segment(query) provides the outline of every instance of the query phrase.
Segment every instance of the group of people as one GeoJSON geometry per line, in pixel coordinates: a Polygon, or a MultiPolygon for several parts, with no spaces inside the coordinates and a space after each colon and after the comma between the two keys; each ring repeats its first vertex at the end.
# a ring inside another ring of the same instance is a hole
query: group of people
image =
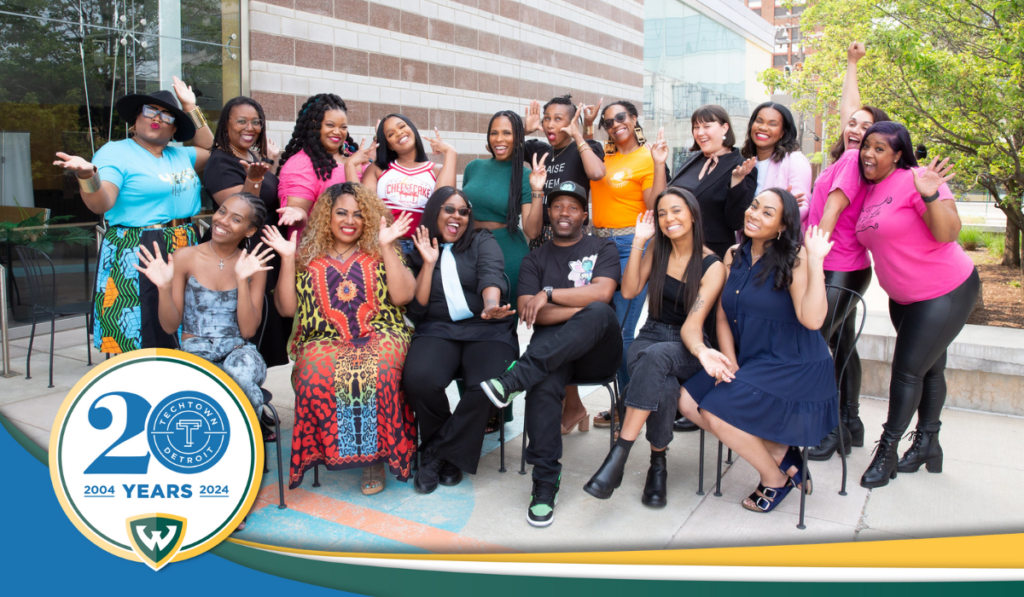
{"type": "Polygon", "coordinates": [[[262,408],[267,367],[293,362],[294,418],[289,487],[298,487],[309,468],[362,469],[362,493],[383,491],[388,473],[426,494],[475,474],[485,433],[503,420],[516,396],[526,393],[526,458],[533,466],[533,487],[527,518],[534,527],[551,525],[560,481],[561,436],[591,424],[574,385],[618,377],[626,411],[599,413],[594,425],[620,425],[619,437],[583,491],[605,500],[619,487],[631,447],[645,426],[651,461],[641,501],[652,508],[667,504],[667,449],[675,430],[707,429],[757,469],[761,481],[742,506],[769,513],[794,489],[812,491],[799,465],[801,445],[819,460],[864,444],[865,429],[858,416],[860,369],[845,289],[863,294],[872,276],[870,253],[897,332],[887,421],[862,485],[879,488],[900,472],[941,471],[940,413],[945,397],[945,351],[968,318],[980,285],[972,261],[955,243],[961,222],[946,182],[954,175],[947,161],[918,165],[907,129],[876,108],[860,105],[855,69],[864,45],[851,43],[841,106],[843,128],[829,164],[813,184],[791,111],[771,101],[755,107],[741,146],[725,109],[706,105],[692,113],[693,155],[673,173],[667,166],[669,151],[662,132],[648,143],[635,106],[625,99],[597,106],[574,104],[568,95],[492,116],[485,132],[490,158],[469,162],[457,189],[455,150],[436,133],[425,139],[440,163],[431,160],[415,123],[399,113],[381,117],[374,138],[357,145],[348,132],[346,104],[334,94],[315,94],[304,103],[283,153],[268,139],[263,108],[246,96],[229,100],[212,132],[187,85],[175,78],[174,91],[124,96],[115,107],[130,127],[130,138],[104,145],[91,160],[59,153],[57,163],[76,174],[86,206],[107,219],[96,289],[95,343],[105,353],[148,347],[178,348],[209,359],[236,380],[272,433],[262,408]],[[199,212],[201,186],[217,203],[207,238],[199,239],[190,221],[199,212]],[[909,448],[900,459],[896,449],[915,411],[919,419],[909,448]],[[533,330],[528,348],[520,355],[519,322],[533,330]],[[456,381],[461,397],[452,410],[445,390],[456,381]],[[606,131],[607,142],[595,141],[595,127],[606,131]],[[636,332],[645,302],[649,317],[636,332]]]}

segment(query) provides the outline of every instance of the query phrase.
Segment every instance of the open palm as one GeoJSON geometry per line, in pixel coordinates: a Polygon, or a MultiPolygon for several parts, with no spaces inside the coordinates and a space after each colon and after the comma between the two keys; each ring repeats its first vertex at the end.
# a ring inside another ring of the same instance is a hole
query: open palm
{"type": "Polygon", "coordinates": [[[153,246],[153,253],[150,253],[145,246],[140,245],[137,255],[142,266],[138,264],[133,264],[135,269],[146,276],[157,288],[165,288],[173,282],[174,274],[173,255],[168,255],[166,263],[163,259],[158,244],[155,240],[153,246]]]}

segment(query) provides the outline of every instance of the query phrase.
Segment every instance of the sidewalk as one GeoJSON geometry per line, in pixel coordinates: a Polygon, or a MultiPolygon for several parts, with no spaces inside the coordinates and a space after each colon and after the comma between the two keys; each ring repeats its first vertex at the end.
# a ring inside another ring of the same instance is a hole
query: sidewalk
{"type": "MultiPolygon", "coordinates": [[[[275,448],[269,444],[262,490],[246,529],[235,538],[307,549],[417,553],[628,550],[885,540],[1024,531],[1024,512],[1013,503],[1024,488],[1024,461],[1014,455],[1024,452],[1024,418],[948,409],[943,414],[944,473],[901,474],[886,487],[865,491],[858,483],[886,413],[885,401],[864,398],[861,413],[868,431],[865,448],[855,448],[849,462],[848,496],[839,497],[840,459],[810,464],[816,491],[807,500],[807,530],[796,529],[799,497],[794,491],[773,514],[749,513],[738,504],[758,485],[755,471],[742,460],[724,468],[720,497],[714,496],[717,442],[708,435],[705,459],[705,496],[697,496],[699,433],[676,434],[669,453],[669,504],[664,510],[648,510],[639,500],[646,475],[648,446],[642,436],[634,446],[621,488],[606,502],[584,494],[581,487],[601,463],[609,447],[606,428],[564,436],[563,475],[555,522],[548,529],[532,529],[525,520],[532,481],[519,473],[523,400],[516,400],[517,420],[506,427],[506,473],[498,473],[497,433],[488,437],[477,476],[467,475],[461,485],[423,496],[391,478],[383,493],[367,497],[358,492],[359,471],[333,472],[321,470],[321,487],[313,489],[311,472],[297,491],[285,490],[288,509],[278,510],[275,448]]],[[[48,338],[37,338],[33,359],[33,379],[0,379],[0,411],[45,450],[57,408],[75,382],[88,371],[81,329],[57,333],[54,389],[47,389],[48,338]]],[[[288,438],[293,417],[288,366],[271,369],[266,386],[274,395],[288,438]]],[[[581,393],[591,414],[607,408],[609,399],[603,389],[584,388],[581,393]]],[[[12,365],[23,373],[28,340],[12,343],[12,365]]],[[[282,454],[288,464],[287,441],[282,454]]]]}

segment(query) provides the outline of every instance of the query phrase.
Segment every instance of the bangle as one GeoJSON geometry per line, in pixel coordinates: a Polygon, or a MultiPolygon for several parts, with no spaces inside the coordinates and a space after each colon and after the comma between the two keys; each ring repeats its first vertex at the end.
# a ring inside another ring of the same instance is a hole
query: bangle
{"type": "Polygon", "coordinates": [[[188,116],[195,126],[197,130],[209,125],[201,109],[197,105],[195,108],[187,113],[188,116]]]}
{"type": "Polygon", "coordinates": [[[588,135],[593,136],[594,132],[594,128],[592,124],[591,125],[587,125],[585,128],[585,134],[588,135]]]}
{"type": "Polygon", "coordinates": [[[643,245],[639,246],[638,246],[634,244],[632,245],[631,245],[633,249],[635,249],[643,251],[645,248],[643,245]]]}
{"type": "Polygon", "coordinates": [[[934,194],[926,197],[924,196],[921,197],[924,203],[928,204],[934,201],[940,197],[940,194],[937,190],[934,194]]]}
{"type": "Polygon", "coordinates": [[[544,191],[542,190],[540,191],[534,190],[531,191],[532,197],[543,197],[544,195],[544,191]]]}
{"type": "Polygon", "coordinates": [[[587,150],[593,149],[585,142],[583,143],[578,144],[578,150],[580,154],[581,154],[587,150]]]}
{"type": "Polygon", "coordinates": [[[94,165],[94,171],[92,176],[88,178],[82,178],[76,177],[78,181],[79,186],[82,193],[95,193],[101,190],[101,181],[97,170],[94,165]]]}

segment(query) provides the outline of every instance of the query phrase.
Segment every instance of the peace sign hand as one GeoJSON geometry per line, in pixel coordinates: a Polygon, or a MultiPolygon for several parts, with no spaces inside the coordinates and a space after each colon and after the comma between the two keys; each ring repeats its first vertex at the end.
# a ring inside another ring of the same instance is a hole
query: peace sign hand
{"type": "Polygon", "coordinates": [[[155,240],[153,243],[154,251],[152,254],[147,250],[145,246],[141,245],[136,253],[140,263],[146,267],[142,267],[138,264],[132,264],[137,271],[143,274],[159,289],[165,289],[172,283],[174,276],[173,255],[168,254],[166,263],[163,259],[158,244],[155,240]]]}
{"type": "Polygon", "coordinates": [[[364,136],[360,143],[359,149],[350,156],[347,161],[351,161],[354,166],[358,166],[372,161],[371,157],[376,151],[379,143],[374,139],[369,140],[369,144],[367,144],[367,140],[364,136]]]}
{"type": "Polygon", "coordinates": [[[953,167],[949,162],[949,158],[945,158],[940,164],[938,157],[935,157],[929,165],[925,168],[920,169],[915,173],[914,180],[915,186],[919,194],[923,197],[929,197],[938,192],[940,187],[954,177],[955,173],[951,171],[953,167]]]}
{"type": "Polygon", "coordinates": [[[239,283],[248,281],[251,276],[260,271],[269,271],[274,268],[266,265],[273,257],[274,249],[268,246],[262,253],[259,252],[264,243],[258,243],[250,254],[246,249],[242,250],[234,268],[236,279],[239,283]]]}
{"type": "Polygon", "coordinates": [[[455,153],[456,150],[448,143],[442,140],[437,128],[435,127],[434,132],[436,133],[434,138],[426,137],[431,147],[431,152],[434,154],[439,155],[451,153],[455,153]]]}
{"type": "Polygon", "coordinates": [[[600,107],[603,103],[603,97],[599,99],[596,105],[588,105],[584,107],[584,125],[590,127],[598,117],[600,107]]]}
{"type": "Polygon", "coordinates": [[[547,174],[545,164],[547,158],[549,154],[546,153],[538,160],[536,152],[532,157],[532,169],[529,178],[532,191],[537,192],[542,192],[544,188],[547,178],[547,174]]]}
{"type": "Polygon", "coordinates": [[[656,139],[653,143],[648,143],[647,146],[651,154],[652,160],[657,167],[663,167],[667,161],[668,153],[667,141],[665,140],[663,127],[659,129],[656,139]]]}

